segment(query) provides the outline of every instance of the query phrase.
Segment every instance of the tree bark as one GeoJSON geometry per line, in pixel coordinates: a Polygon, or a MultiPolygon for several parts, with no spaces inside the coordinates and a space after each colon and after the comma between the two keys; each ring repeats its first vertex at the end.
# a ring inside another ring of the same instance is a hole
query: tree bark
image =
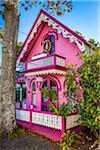
{"type": "Polygon", "coordinates": [[[2,110],[1,97],[1,75],[0,78],[0,132],[2,132],[1,128],[2,130],[2,110]]]}
{"type": "MultiPolygon", "coordinates": [[[[2,58],[1,75],[1,98],[0,102],[2,107],[1,108],[1,113],[0,117],[3,119],[0,122],[1,130],[7,132],[5,131],[10,131],[14,129],[16,125],[15,112],[16,93],[15,88],[16,70],[16,47],[18,32],[19,15],[18,12],[18,1],[14,2],[13,3],[13,7],[6,7],[6,10],[4,15],[5,25],[5,33],[3,43],[2,54],[2,58]]],[[[9,4],[9,0],[8,0],[8,4],[7,5],[9,4]]],[[[10,0],[10,4],[12,1],[10,0]]]]}

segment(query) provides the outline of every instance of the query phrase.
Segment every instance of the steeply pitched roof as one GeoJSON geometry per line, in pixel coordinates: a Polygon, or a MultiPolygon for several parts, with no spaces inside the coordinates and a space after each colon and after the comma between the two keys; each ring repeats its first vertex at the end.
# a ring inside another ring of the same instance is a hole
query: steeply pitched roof
{"type": "Polygon", "coordinates": [[[28,43],[34,38],[34,35],[37,31],[37,29],[41,23],[43,21],[49,24],[48,25],[48,26],[52,26],[52,28],[57,30],[59,32],[57,33],[62,33],[63,37],[68,39],[70,40],[70,44],[71,43],[75,42],[77,46],[80,50],[80,51],[84,51],[85,47],[84,43],[85,44],[89,46],[90,46],[88,42],[83,38],[73,31],[64,25],[53,17],[46,13],[45,11],[41,10],[36,20],[29,33],[25,41],[19,54],[17,60],[17,64],[18,66],[22,57],[23,59],[24,54],[27,50],[28,43]]]}

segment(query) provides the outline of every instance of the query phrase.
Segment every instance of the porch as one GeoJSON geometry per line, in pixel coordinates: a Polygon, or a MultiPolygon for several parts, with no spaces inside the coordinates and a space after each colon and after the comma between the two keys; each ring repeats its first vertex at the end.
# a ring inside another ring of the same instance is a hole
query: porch
{"type": "Polygon", "coordinates": [[[60,141],[63,135],[67,129],[69,129],[73,131],[77,131],[81,129],[80,128],[79,124],[75,122],[78,118],[80,116],[76,113],[72,114],[66,118],[62,117],[63,116],[58,116],[50,112],[37,112],[32,110],[34,109],[27,110],[29,109],[17,108],[16,109],[16,120],[17,124],[22,126],[31,130],[52,140],[53,141],[60,141]]]}
{"type": "Polygon", "coordinates": [[[37,59],[32,60],[31,62],[27,62],[27,68],[22,81],[22,77],[19,77],[17,81],[20,85],[20,102],[16,102],[16,116],[17,124],[29,129],[52,140],[53,141],[60,141],[63,135],[67,129],[78,131],[80,128],[79,124],[75,122],[78,118],[79,117],[77,113],[71,114],[66,118],[59,116],[56,115],[52,112],[51,111],[49,106],[50,102],[53,102],[51,97],[47,97],[43,96],[42,90],[46,88],[50,91],[51,90],[56,92],[57,96],[57,101],[54,102],[54,104],[58,109],[63,102],[67,103],[67,99],[63,95],[63,94],[65,90],[65,75],[64,77],[65,71],[60,69],[64,69],[65,58],[60,58],[56,55],[51,55],[53,56],[44,57],[37,59]],[[23,99],[22,92],[22,84],[25,83],[26,85],[26,100],[21,100],[23,99]],[[57,70],[58,69],[53,70],[53,67],[59,67],[61,68],[57,70]],[[42,68],[46,67],[45,68],[45,69],[42,68]]]}

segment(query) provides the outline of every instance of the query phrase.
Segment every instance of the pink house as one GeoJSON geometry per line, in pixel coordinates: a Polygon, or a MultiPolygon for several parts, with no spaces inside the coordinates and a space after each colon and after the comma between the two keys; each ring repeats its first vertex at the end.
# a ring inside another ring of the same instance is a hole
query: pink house
{"type": "MultiPolygon", "coordinates": [[[[17,59],[17,66],[22,64],[25,69],[22,73],[23,73],[23,77],[20,77],[21,83],[26,82],[26,101],[22,102],[22,106],[17,103],[16,106],[16,116],[17,124],[30,129],[37,133],[45,136],[50,139],[54,141],[59,141],[66,129],[77,130],[79,129],[79,125],[73,121],[78,119],[78,114],[72,114],[65,119],[61,116],[57,116],[50,111],[49,104],[51,100],[46,98],[42,94],[41,89],[45,87],[49,89],[54,89],[57,93],[58,101],[54,103],[58,108],[63,102],[67,103],[67,99],[63,95],[65,88],[65,76],[66,71],[65,70],[66,64],[76,64],[78,68],[82,63],[82,62],[77,55],[85,50],[88,54],[91,48],[89,44],[84,39],[68,28],[51,16],[42,10],[41,10],[37,18],[26,39],[23,45],[20,53],[17,59]]],[[[20,100],[22,99],[22,95],[20,93],[20,100]]]]}

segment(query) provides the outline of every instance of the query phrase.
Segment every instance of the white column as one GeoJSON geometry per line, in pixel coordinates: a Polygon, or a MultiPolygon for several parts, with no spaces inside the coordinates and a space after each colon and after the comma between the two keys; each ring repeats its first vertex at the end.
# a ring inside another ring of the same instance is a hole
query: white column
{"type": "Polygon", "coordinates": [[[22,101],[22,85],[20,85],[20,101],[22,101]]]}

